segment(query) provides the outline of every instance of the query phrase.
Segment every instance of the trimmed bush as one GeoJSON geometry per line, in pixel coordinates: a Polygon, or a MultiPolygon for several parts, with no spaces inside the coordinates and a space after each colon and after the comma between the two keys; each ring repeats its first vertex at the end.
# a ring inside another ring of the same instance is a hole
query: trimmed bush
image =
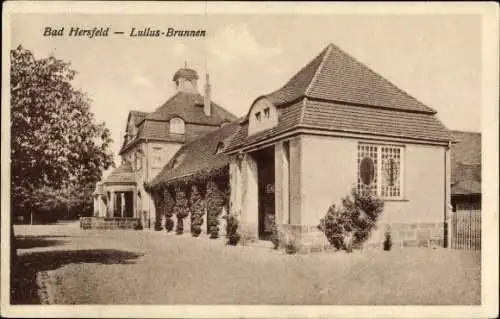
{"type": "Polygon", "coordinates": [[[392,241],[391,234],[388,230],[385,234],[385,239],[383,243],[383,249],[387,251],[389,251],[390,250],[392,246],[392,241]]]}
{"type": "Polygon", "coordinates": [[[296,238],[294,236],[289,238],[288,238],[285,245],[285,249],[286,253],[290,254],[294,254],[298,252],[298,247],[296,238]]]}
{"type": "Polygon", "coordinates": [[[237,217],[233,214],[229,214],[226,219],[227,220],[226,227],[226,232],[227,244],[230,245],[237,245],[240,239],[241,238],[239,233],[238,232],[238,221],[237,217]]]}
{"type": "Polygon", "coordinates": [[[183,219],[189,216],[190,211],[189,208],[189,203],[183,188],[179,187],[176,187],[175,193],[176,197],[174,212],[177,218],[176,233],[177,234],[182,234],[184,230],[183,223],[183,219]]]}
{"type": "Polygon", "coordinates": [[[201,232],[201,226],[203,223],[203,217],[205,208],[204,201],[201,195],[198,190],[198,187],[194,184],[191,189],[190,203],[191,217],[191,232],[194,237],[198,237],[201,232]]]}
{"type": "Polygon", "coordinates": [[[169,232],[173,231],[174,227],[174,222],[171,217],[166,217],[165,224],[165,229],[168,233],[169,232]]]}
{"type": "Polygon", "coordinates": [[[139,220],[135,227],[134,226],[134,230],[143,230],[143,228],[141,220],[139,218],[139,220]]]}
{"type": "Polygon", "coordinates": [[[367,191],[359,193],[354,188],[351,192],[351,196],[347,196],[342,199],[342,208],[337,208],[334,204],[330,207],[325,217],[321,219],[319,227],[325,234],[330,244],[337,249],[342,249],[349,252],[354,248],[361,248],[363,243],[368,239],[370,234],[376,227],[377,220],[383,209],[384,202],[367,191]]]}
{"type": "Polygon", "coordinates": [[[183,218],[177,217],[176,232],[177,235],[179,235],[183,234],[184,229],[183,222],[183,218]]]}
{"type": "Polygon", "coordinates": [[[278,228],[276,224],[277,223],[273,223],[272,228],[272,230],[270,238],[272,243],[273,243],[273,247],[274,249],[278,249],[280,245],[280,238],[278,228]]]}
{"type": "Polygon", "coordinates": [[[207,184],[206,196],[205,196],[207,211],[207,224],[210,234],[210,238],[219,238],[218,230],[219,232],[219,221],[218,219],[222,211],[224,204],[225,200],[224,193],[220,191],[215,181],[209,180],[207,184]]]}

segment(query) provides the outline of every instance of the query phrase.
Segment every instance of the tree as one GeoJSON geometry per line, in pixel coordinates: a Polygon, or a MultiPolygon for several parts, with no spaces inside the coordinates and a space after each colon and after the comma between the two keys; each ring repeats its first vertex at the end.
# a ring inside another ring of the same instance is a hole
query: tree
{"type": "Polygon", "coordinates": [[[96,182],[100,180],[102,171],[113,165],[113,156],[108,150],[111,143],[110,133],[103,123],[96,123],[94,116],[90,111],[90,99],[82,92],[71,85],[76,73],[70,68],[70,64],[51,56],[37,60],[31,52],[19,46],[14,50],[10,50],[11,66],[10,84],[11,88],[11,205],[13,212],[50,210],[54,193],[70,212],[70,206],[91,207],[91,193],[96,182]]]}
{"type": "Polygon", "coordinates": [[[102,171],[113,165],[113,156],[108,150],[111,143],[110,133],[103,123],[97,123],[90,109],[90,99],[82,92],[72,85],[76,72],[70,68],[70,64],[54,57],[36,59],[31,51],[20,46],[10,51],[11,139],[11,246],[15,251],[12,222],[17,214],[35,211],[49,213],[64,206],[69,213],[72,207],[88,207],[92,201],[90,194],[95,184],[101,177],[102,171]]]}

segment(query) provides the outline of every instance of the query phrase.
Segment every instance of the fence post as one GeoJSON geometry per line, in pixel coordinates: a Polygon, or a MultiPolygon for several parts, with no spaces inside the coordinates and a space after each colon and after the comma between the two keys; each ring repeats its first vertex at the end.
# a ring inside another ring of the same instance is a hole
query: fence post
{"type": "Polygon", "coordinates": [[[447,247],[448,249],[452,249],[452,244],[453,236],[452,238],[453,228],[453,210],[452,208],[448,206],[447,219],[447,239],[446,237],[447,243],[447,247]]]}

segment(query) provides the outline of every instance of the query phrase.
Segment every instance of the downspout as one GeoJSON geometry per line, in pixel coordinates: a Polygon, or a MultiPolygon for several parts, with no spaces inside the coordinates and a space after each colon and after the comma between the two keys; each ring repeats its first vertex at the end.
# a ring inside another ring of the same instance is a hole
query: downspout
{"type": "MultiPolygon", "coordinates": [[[[150,140],[146,139],[146,183],[150,182],[149,181],[149,141],[150,140]]],[[[150,221],[151,200],[150,196],[151,196],[148,192],[148,228],[150,229],[151,224],[150,221]]]]}
{"type": "Polygon", "coordinates": [[[450,165],[449,154],[451,147],[451,141],[448,141],[448,144],[445,149],[445,154],[444,158],[445,162],[444,169],[445,177],[444,175],[445,197],[445,206],[444,204],[445,212],[445,217],[447,229],[446,244],[446,248],[451,249],[452,233],[452,217],[451,196],[451,181],[449,177],[450,169],[449,165],[450,165]]]}

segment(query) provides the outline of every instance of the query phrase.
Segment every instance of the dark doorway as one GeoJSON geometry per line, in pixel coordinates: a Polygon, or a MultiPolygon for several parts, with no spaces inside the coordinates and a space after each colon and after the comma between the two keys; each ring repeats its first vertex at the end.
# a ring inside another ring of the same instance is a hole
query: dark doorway
{"type": "Polygon", "coordinates": [[[127,192],[125,192],[125,197],[124,195],[125,201],[125,206],[124,217],[134,217],[133,195],[133,194],[132,190],[127,192]]]}
{"type": "Polygon", "coordinates": [[[272,232],[272,226],[275,220],[275,170],[274,151],[274,147],[270,147],[265,149],[257,151],[253,155],[257,163],[258,181],[258,193],[259,203],[258,207],[259,213],[259,238],[264,240],[269,239],[272,232]]]}

